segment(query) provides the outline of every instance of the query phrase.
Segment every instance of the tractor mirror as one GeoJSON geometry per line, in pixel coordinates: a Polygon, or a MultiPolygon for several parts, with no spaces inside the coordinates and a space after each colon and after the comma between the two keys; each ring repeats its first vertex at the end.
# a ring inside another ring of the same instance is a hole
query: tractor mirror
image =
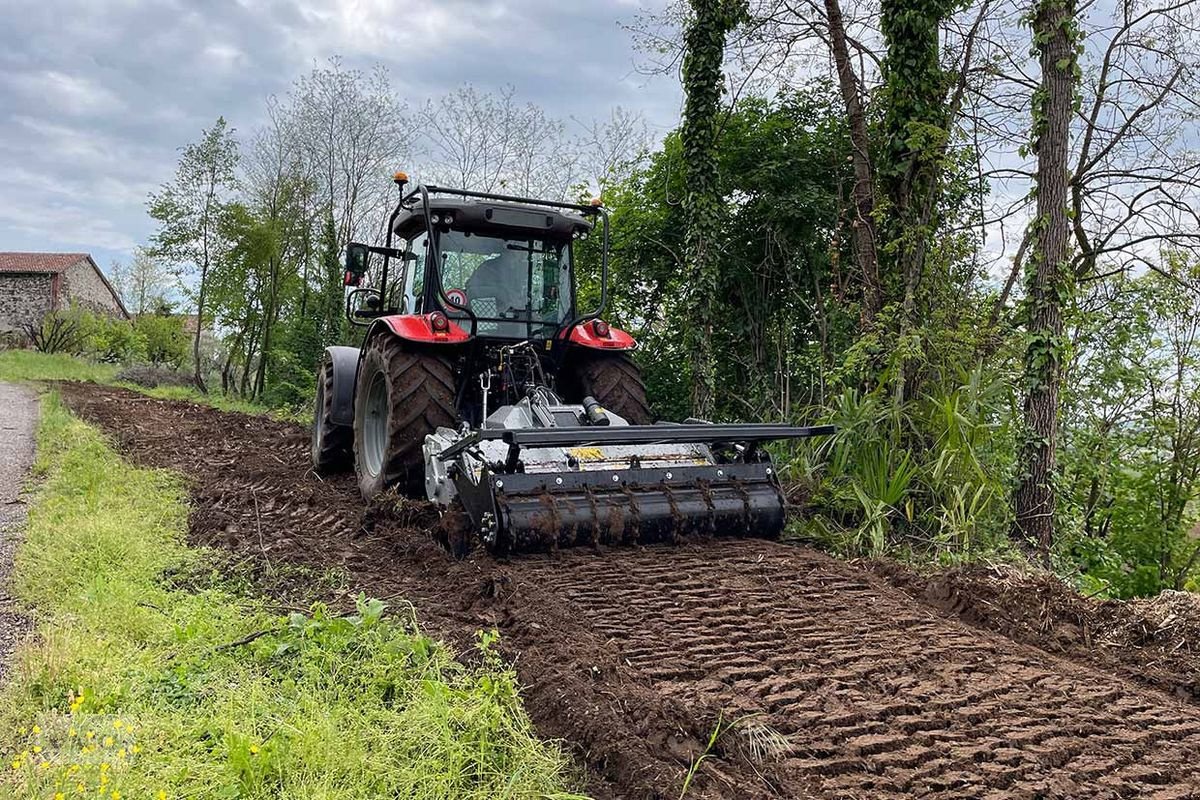
{"type": "Polygon", "coordinates": [[[347,246],[345,262],[344,285],[357,287],[361,285],[362,281],[370,266],[370,251],[367,245],[356,243],[351,243],[347,246]]]}

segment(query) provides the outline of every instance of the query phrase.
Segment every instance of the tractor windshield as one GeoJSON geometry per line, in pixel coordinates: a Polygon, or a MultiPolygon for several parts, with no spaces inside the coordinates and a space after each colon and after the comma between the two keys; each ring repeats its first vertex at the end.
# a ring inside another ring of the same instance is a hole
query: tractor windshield
{"type": "Polygon", "coordinates": [[[551,336],[560,324],[567,320],[571,310],[570,248],[567,243],[533,238],[507,238],[453,231],[442,233],[439,243],[442,285],[450,299],[466,303],[478,318],[478,334],[506,338],[534,338],[551,336]]]}

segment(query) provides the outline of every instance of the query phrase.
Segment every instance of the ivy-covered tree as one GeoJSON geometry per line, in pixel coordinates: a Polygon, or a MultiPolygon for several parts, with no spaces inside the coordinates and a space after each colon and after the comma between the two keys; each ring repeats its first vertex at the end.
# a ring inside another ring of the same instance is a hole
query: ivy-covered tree
{"type": "Polygon", "coordinates": [[[1033,105],[1032,148],[1038,158],[1036,175],[1037,215],[1032,224],[1033,249],[1026,268],[1026,297],[1024,307],[1026,331],[1023,377],[1023,431],[1020,444],[1018,484],[1014,496],[1015,532],[1019,540],[1034,544],[1048,565],[1053,541],[1056,509],[1055,469],[1058,434],[1060,381],[1068,343],[1063,334],[1063,310],[1071,301],[1074,283],[1069,260],[1070,215],[1069,184],[1070,129],[1074,112],[1077,77],[1078,25],[1074,0],[1038,0],[1029,17],[1041,70],[1041,83],[1033,105]]]}
{"type": "Polygon", "coordinates": [[[714,246],[722,212],[716,149],[724,84],[722,69],[727,35],[746,14],[746,0],[691,0],[692,16],[686,29],[682,73],[685,104],[680,136],[684,154],[685,187],[683,201],[686,218],[685,262],[689,278],[688,292],[691,321],[688,327],[690,360],[692,369],[692,413],[704,419],[712,414],[715,390],[715,377],[712,346],[713,330],[713,306],[716,301],[719,254],[714,246]]]}

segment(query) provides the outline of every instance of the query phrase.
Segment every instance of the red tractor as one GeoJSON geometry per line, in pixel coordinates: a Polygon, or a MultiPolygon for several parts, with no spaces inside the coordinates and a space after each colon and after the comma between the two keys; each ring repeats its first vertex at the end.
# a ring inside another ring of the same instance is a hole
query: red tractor
{"type": "Polygon", "coordinates": [[[427,186],[406,190],[407,176],[396,174],[401,197],[388,220],[385,247],[349,244],[346,256],[347,315],[353,324],[367,327],[363,347],[329,347],[318,375],[311,455],[318,471],[354,468],[362,495],[369,500],[389,488],[451,508],[460,506],[485,544],[500,552],[575,544],[673,539],[691,531],[777,534],[783,525],[783,497],[769,457],[759,445],[767,440],[811,436],[830,430],[779,425],[714,425],[698,421],[653,424],[639,369],[629,354],[637,346],[631,336],[601,320],[607,289],[609,220],[600,202],[583,205],[427,186]],[[574,244],[594,234],[602,235],[599,304],[583,314],[577,307],[574,244]]]}

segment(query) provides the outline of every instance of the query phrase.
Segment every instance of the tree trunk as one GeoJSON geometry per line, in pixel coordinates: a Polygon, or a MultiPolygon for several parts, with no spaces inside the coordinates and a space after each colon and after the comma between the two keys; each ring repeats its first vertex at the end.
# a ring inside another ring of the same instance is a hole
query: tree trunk
{"type": "Polygon", "coordinates": [[[852,160],[855,178],[852,194],[856,216],[852,222],[853,239],[862,275],[863,289],[863,327],[871,326],[882,307],[882,294],[876,246],[876,226],[874,216],[874,183],[867,118],[859,95],[858,80],[852,67],[841,10],[837,0],[824,0],[830,36],[830,44],[838,77],[840,90],[846,110],[852,148],[852,160]]]}
{"type": "Polygon", "coordinates": [[[1059,393],[1065,344],[1063,336],[1063,308],[1074,286],[1068,260],[1070,230],[1068,188],[1069,139],[1075,87],[1075,0],[1041,0],[1035,11],[1033,22],[1034,41],[1039,50],[1041,70],[1041,97],[1034,107],[1034,144],[1037,155],[1037,217],[1033,223],[1035,246],[1027,273],[1027,307],[1028,343],[1024,358],[1024,434],[1018,464],[1021,472],[1015,494],[1015,533],[1021,542],[1036,544],[1043,563],[1048,565],[1053,541],[1056,498],[1054,485],[1059,406],[1059,393]]]}
{"type": "Polygon", "coordinates": [[[686,225],[686,257],[690,311],[689,348],[693,377],[692,414],[707,419],[714,411],[715,371],[712,349],[713,309],[719,282],[719,266],[713,241],[720,226],[721,204],[717,155],[718,117],[723,86],[723,60],[727,32],[735,26],[744,10],[741,3],[734,0],[691,0],[694,15],[685,33],[685,53],[682,70],[683,84],[686,96],[681,134],[687,190],[683,202],[686,225]]]}

